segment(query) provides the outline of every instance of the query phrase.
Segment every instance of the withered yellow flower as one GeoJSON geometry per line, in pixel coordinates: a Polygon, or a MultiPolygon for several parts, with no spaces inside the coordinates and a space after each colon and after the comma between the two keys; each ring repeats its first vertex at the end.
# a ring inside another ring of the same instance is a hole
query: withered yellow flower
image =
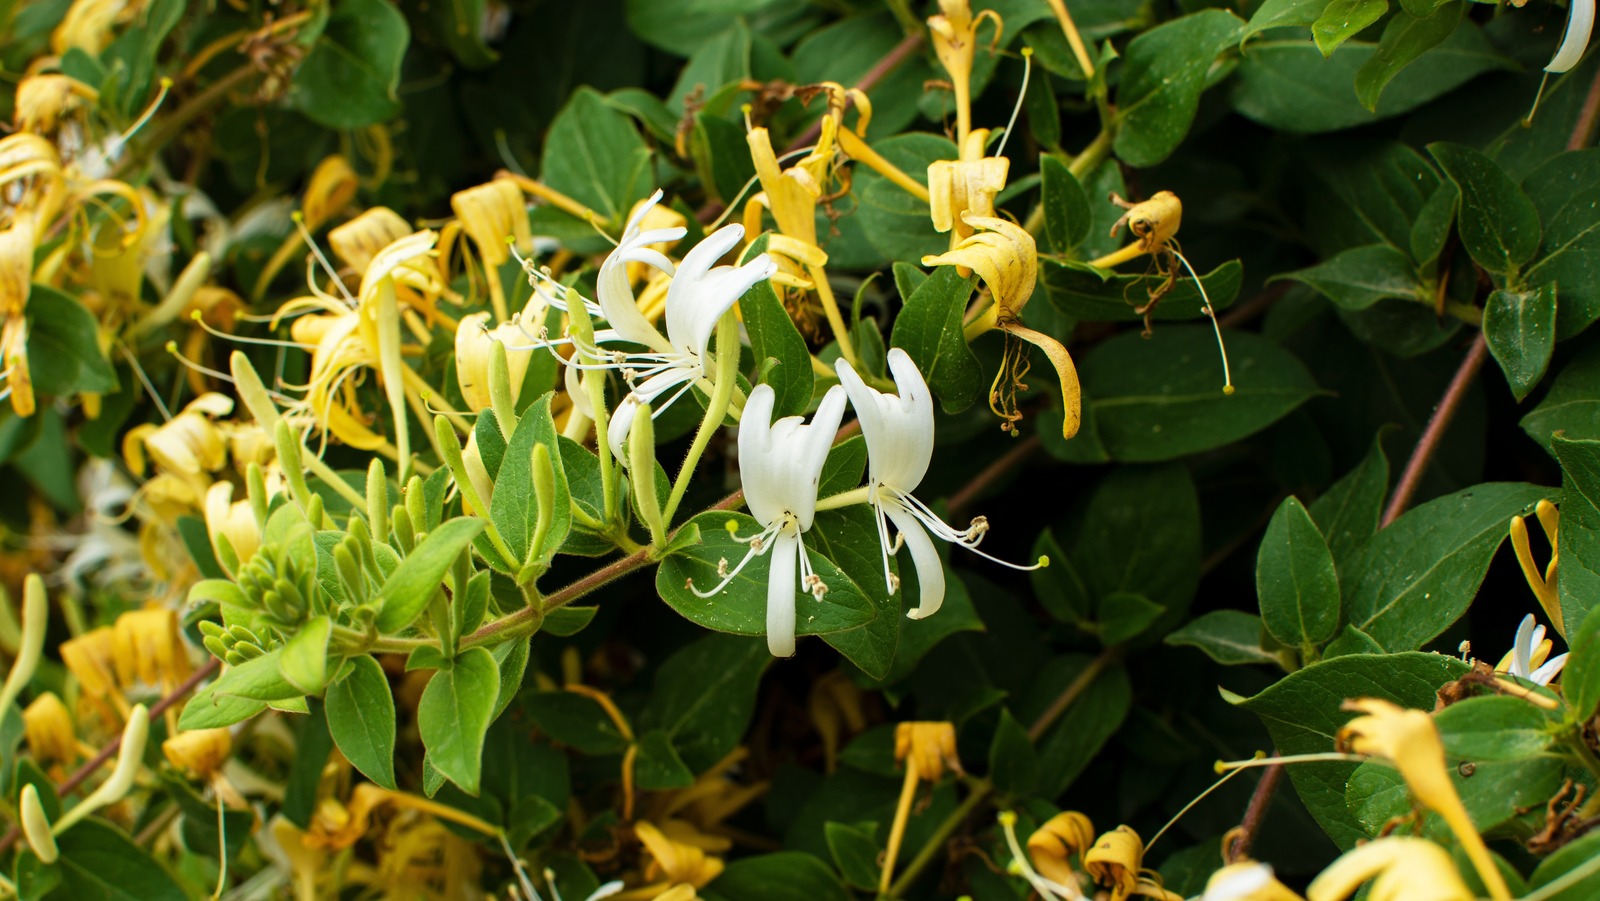
{"type": "MultiPolygon", "coordinates": [[[[1365,881],[1373,880],[1367,901],[1475,901],[1477,895],[1466,886],[1447,851],[1427,839],[1405,836],[1388,836],[1360,845],[1344,854],[1322,872],[1307,888],[1307,901],[1340,901],[1351,896],[1365,881]]],[[[1491,885],[1491,893],[1497,898],[1510,898],[1502,880],[1498,894],[1491,885]]]]}
{"type": "Polygon", "coordinates": [[[324,158],[313,171],[302,203],[303,222],[307,230],[314,232],[353,201],[359,186],[359,179],[346,158],[338,153],[324,158]]]}
{"type": "Polygon", "coordinates": [[[123,686],[132,685],[136,682],[169,688],[187,678],[191,671],[190,662],[181,636],[177,611],[169,608],[156,607],[121,614],[113,627],[112,651],[118,679],[123,686]]]}
{"type": "Polygon", "coordinates": [[[22,216],[15,219],[8,228],[0,231],[0,316],[5,317],[0,332],[0,363],[6,372],[4,394],[9,395],[13,409],[19,416],[31,416],[36,407],[27,352],[28,330],[24,311],[31,292],[35,228],[31,217],[22,216]]]}
{"type": "Polygon", "coordinates": [[[123,15],[133,15],[145,5],[141,0],[75,0],[52,34],[50,42],[53,52],[59,56],[71,49],[83,50],[92,57],[97,56],[112,39],[111,28],[123,15]]]}
{"type": "Polygon", "coordinates": [[[356,272],[365,272],[379,251],[402,238],[412,234],[413,230],[397,213],[386,207],[375,207],[329,231],[328,240],[336,255],[356,272]]]}
{"type": "Polygon", "coordinates": [[[1092,822],[1087,816],[1076,811],[1067,811],[1056,815],[1044,823],[1029,836],[1026,845],[1029,858],[1039,874],[1052,882],[1063,885],[1072,885],[1075,879],[1075,871],[1070,861],[1073,857],[1082,855],[1094,845],[1095,835],[1092,822]]]}
{"type": "Polygon", "coordinates": [[[961,150],[961,159],[935,161],[928,165],[928,185],[930,213],[935,230],[950,233],[952,250],[972,235],[975,228],[965,220],[968,213],[976,217],[996,218],[994,203],[996,197],[1004,188],[1008,179],[1009,159],[1005,157],[987,157],[982,154],[989,134],[988,129],[978,129],[970,134],[961,150]]]}
{"type": "Polygon", "coordinates": [[[227,440],[214,420],[231,414],[233,407],[232,399],[217,393],[208,393],[195,399],[170,421],[160,426],[148,423],[132,428],[123,439],[122,450],[124,458],[135,475],[143,475],[147,470],[146,455],[163,471],[189,477],[219,471],[226,464],[227,440]]]}
{"type": "Polygon", "coordinates": [[[1098,883],[1110,889],[1112,901],[1124,901],[1138,885],[1143,858],[1144,847],[1141,837],[1127,825],[1119,825],[1116,829],[1101,835],[1084,855],[1084,867],[1098,883]]]}
{"type": "Polygon", "coordinates": [[[644,878],[650,882],[665,881],[672,885],[687,884],[696,888],[702,887],[717,877],[724,870],[724,863],[720,858],[707,854],[704,849],[693,843],[673,839],[649,821],[641,820],[634,824],[635,832],[651,859],[644,869],[644,878]]]}
{"type": "Polygon", "coordinates": [[[121,705],[122,701],[115,668],[114,632],[111,626],[103,626],[62,642],[58,649],[63,662],[76,680],[82,696],[99,701],[113,699],[121,705]]]}
{"type": "Polygon", "coordinates": [[[98,101],[99,94],[94,88],[70,76],[57,73],[45,73],[26,77],[19,82],[16,89],[13,123],[19,131],[46,134],[54,132],[59,122],[81,110],[85,105],[98,101]]]}
{"type": "Polygon", "coordinates": [[[1347,701],[1343,707],[1364,714],[1349,721],[1337,732],[1336,745],[1356,753],[1386,758],[1394,763],[1415,798],[1442,818],[1456,836],[1493,898],[1502,901],[1511,897],[1507,886],[1449,777],[1442,743],[1432,717],[1423,711],[1404,708],[1383,699],[1363,698],[1347,701]]]}
{"type": "Polygon", "coordinates": [[[895,736],[895,760],[905,763],[908,772],[925,781],[938,781],[948,768],[960,775],[963,771],[957,754],[954,724],[947,722],[903,722],[897,724],[895,736]]]}
{"type": "Polygon", "coordinates": [[[511,258],[511,247],[507,240],[511,238],[520,252],[527,253],[533,248],[526,198],[521,188],[512,179],[498,179],[451,195],[451,205],[463,229],[474,244],[483,262],[496,318],[505,321],[509,313],[498,269],[511,258]]]}

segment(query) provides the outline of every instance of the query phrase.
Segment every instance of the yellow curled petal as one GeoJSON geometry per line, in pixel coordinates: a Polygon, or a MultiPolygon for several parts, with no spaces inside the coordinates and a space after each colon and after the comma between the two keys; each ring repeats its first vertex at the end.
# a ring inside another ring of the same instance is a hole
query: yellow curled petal
{"type": "Polygon", "coordinates": [[[1034,239],[1025,229],[1011,221],[995,217],[976,216],[969,213],[964,216],[965,223],[979,230],[945,254],[922,257],[923,266],[950,265],[963,266],[975,270],[988,286],[1003,319],[1017,319],[1031,297],[1037,282],[1037,248],[1034,239]]]}
{"type": "Polygon", "coordinates": [[[519,249],[526,253],[531,247],[531,235],[525,194],[511,179],[498,179],[455,193],[451,199],[451,205],[464,230],[474,243],[485,263],[491,267],[498,267],[510,258],[508,238],[514,239],[519,249]]]}
{"type": "Polygon", "coordinates": [[[1351,896],[1366,880],[1375,879],[1368,901],[1471,901],[1475,896],[1464,884],[1448,852],[1426,839],[1404,836],[1389,836],[1360,845],[1344,854],[1325,869],[1307,888],[1307,901],[1340,901],[1351,896]]]}
{"type": "Polygon", "coordinates": [[[23,711],[24,729],[30,751],[36,759],[44,763],[69,761],[77,755],[77,740],[74,717],[55,693],[46,691],[42,693],[23,711]]]}
{"type": "Polygon", "coordinates": [[[1095,837],[1092,823],[1086,815],[1075,811],[1067,811],[1057,815],[1044,823],[1029,836],[1026,847],[1034,868],[1047,879],[1061,885],[1073,885],[1074,872],[1070,858],[1083,854],[1093,845],[1095,837]]]}
{"type": "Polygon", "coordinates": [[[14,103],[14,125],[23,132],[52,133],[61,119],[81,109],[86,102],[95,102],[98,98],[98,92],[87,84],[64,74],[48,73],[26,77],[17,85],[14,103]]]}
{"type": "Polygon", "coordinates": [[[303,223],[309,231],[315,232],[333,216],[351,203],[359,187],[359,178],[345,157],[337,153],[322,160],[312,173],[302,205],[303,223]]]}
{"type": "Polygon", "coordinates": [[[403,218],[387,207],[375,207],[329,231],[328,240],[336,255],[355,271],[366,272],[376,254],[388,246],[414,232],[403,218]]]}
{"type": "Polygon", "coordinates": [[[1102,834],[1084,856],[1084,864],[1090,875],[1100,884],[1110,889],[1112,901],[1124,901],[1138,885],[1144,847],[1142,840],[1134,830],[1124,824],[1112,831],[1102,834]]]}
{"type": "Polygon", "coordinates": [[[184,731],[166,740],[162,746],[163,754],[172,765],[194,777],[205,779],[215,775],[230,756],[232,749],[230,729],[225,728],[184,731]]]}

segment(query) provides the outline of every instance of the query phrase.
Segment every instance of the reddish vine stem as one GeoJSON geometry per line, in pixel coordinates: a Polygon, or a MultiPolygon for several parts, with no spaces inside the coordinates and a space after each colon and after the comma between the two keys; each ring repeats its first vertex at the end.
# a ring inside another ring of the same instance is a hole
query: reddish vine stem
{"type": "MultiPolygon", "coordinates": [[[[169,693],[153,704],[149,710],[149,716],[153,719],[161,715],[196,688],[203,681],[216,673],[221,665],[216,658],[211,658],[169,693]]],[[[57,795],[63,798],[77,789],[120,750],[122,738],[120,732],[92,758],[84,764],[56,788],[57,795]]],[[[19,829],[13,825],[0,840],[0,853],[5,853],[20,837],[19,829]]]]}
{"type": "Polygon", "coordinates": [[[1266,768],[1251,797],[1244,816],[1230,848],[1225,850],[1229,861],[1236,861],[1247,857],[1254,839],[1284,772],[1283,765],[1273,765],[1266,768]]]}
{"type": "MultiPolygon", "coordinates": [[[[869,91],[921,46],[925,39],[923,32],[919,31],[905,37],[852,86],[865,93],[869,91]]],[[[790,153],[810,145],[816,141],[820,134],[821,122],[820,118],[784,149],[784,153],[790,153]]]]}
{"type": "Polygon", "coordinates": [[[1384,513],[1380,527],[1386,527],[1406,510],[1437,450],[1444,433],[1448,428],[1468,390],[1487,358],[1487,346],[1481,330],[1476,336],[1430,418],[1410,457],[1384,513]]]}
{"type": "Polygon", "coordinates": [[[1597,119],[1600,115],[1600,72],[1597,73],[1589,88],[1567,145],[1567,150],[1580,150],[1587,146],[1593,136],[1597,119]]]}

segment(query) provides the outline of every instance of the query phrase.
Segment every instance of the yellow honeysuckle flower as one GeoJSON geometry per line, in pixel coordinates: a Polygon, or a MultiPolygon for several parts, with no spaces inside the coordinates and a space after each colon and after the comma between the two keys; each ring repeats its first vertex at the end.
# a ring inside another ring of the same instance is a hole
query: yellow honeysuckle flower
{"type": "Polygon", "coordinates": [[[249,498],[233,501],[234,485],[228,482],[218,482],[210,485],[205,497],[205,521],[212,545],[219,561],[228,557],[221,550],[221,542],[225,537],[232,557],[242,564],[248,561],[259,547],[261,538],[260,527],[257,522],[249,498]]]}
{"type": "Polygon", "coordinates": [[[649,793],[643,803],[645,810],[643,819],[662,824],[664,831],[669,831],[672,825],[681,822],[692,825],[699,837],[694,843],[706,850],[719,853],[731,846],[727,839],[714,834],[727,819],[766,793],[771,784],[765,781],[741,782],[731,774],[749,757],[749,748],[740,745],[699,776],[690,786],[677,790],[649,793]]]}
{"type": "Polygon", "coordinates": [[[318,883],[323,874],[328,872],[325,866],[326,854],[320,847],[316,847],[307,841],[308,832],[304,832],[279,814],[268,825],[267,831],[273,840],[271,847],[279,853],[274,858],[281,858],[280,865],[287,864],[286,868],[292,875],[292,884],[296,901],[315,901],[319,898],[318,883]]]}
{"type": "Polygon", "coordinates": [[[525,254],[532,250],[532,239],[525,195],[516,182],[510,179],[498,179],[457,193],[451,196],[451,205],[464,230],[476,247],[483,262],[496,318],[505,321],[509,313],[498,269],[511,258],[510,238],[518,250],[525,254]]]}
{"type": "Polygon", "coordinates": [[[304,224],[307,230],[314,232],[353,201],[359,186],[359,178],[345,157],[336,153],[323,159],[312,172],[301,206],[304,224]]]}
{"type": "Polygon", "coordinates": [[[183,731],[166,740],[162,746],[163,753],[170,764],[195,778],[209,779],[218,774],[232,752],[231,731],[226,728],[183,731]]]}
{"type": "Polygon", "coordinates": [[[388,790],[371,783],[360,783],[353,789],[347,806],[334,798],[324,798],[314,811],[310,828],[301,838],[303,846],[310,849],[339,851],[351,846],[368,832],[373,814],[379,807],[394,806],[410,809],[465,826],[486,835],[493,836],[499,834],[497,827],[461,810],[407,793],[388,790]]]}
{"type": "Polygon", "coordinates": [[[494,346],[497,342],[504,347],[513,403],[517,399],[536,347],[526,340],[519,319],[509,320],[492,329],[488,328],[490,313],[484,312],[463,317],[456,330],[455,351],[458,384],[469,409],[475,414],[490,406],[489,365],[494,346]]]}
{"type": "Polygon", "coordinates": [[[1030,835],[1026,843],[1029,859],[1039,874],[1052,882],[1062,885],[1075,885],[1076,873],[1071,864],[1071,857],[1081,856],[1095,844],[1095,835],[1092,822],[1086,815],[1075,811],[1068,811],[1058,814],[1043,824],[1030,835]]]}
{"type": "Polygon", "coordinates": [[[360,407],[355,390],[358,383],[355,371],[378,366],[377,348],[366,343],[359,334],[360,316],[356,311],[333,315],[313,314],[300,316],[291,325],[291,335],[297,342],[314,344],[310,374],[302,404],[320,427],[346,445],[362,450],[376,450],[391,447],[385,437],[367,426],[369,419],[360,407]]]}
{"type": "Polygon", "coordinates": [[[1003,21],[997,12],[985,8],[974,17],[968,0],[939,0],[940,13],[929,18],[927,22],[936,55],[948,73],[954,95],[957,118],[957,145],[964,146],[971,129],[971,75],[977,44],[977,30],[984,19],[991,19],[995,25],[994,45],[998,45],[1003,31],[1003,21]]]}
{"type": "Polygon", "coordinates": [[[723,860],[709,854],[696,844],[669,835],[648,821],[640,820],[634,824],[635,833],[651,858],[643,873],[645,879],[652,882],[664,880],[672,884],[686,883],[696,888],[702,887],[720,875],[724,868],[723,860]]]}
{"type": "Polygon", "coordinates": [[[1363,714],[1349,721],[1337,732],[1336,745],[1356,753],[1386,758],[1396,765],[1414,797],[1442,818],[1456,836],[1494,899],[1502,901],[1511,897],[1507,886],[1449,777],[1442,743],[1432,717],[1423,711],[1404,708],[1383,699],[1362,698],[1345,702],[1344,709],[1358,711],[1363,714]]]}
{"type": "MultiPolygon", "coordinates": [[[[1365,881],[1373,880],[1367,901],[1475,901],[1476,895],[1466,886],[1447,851],[1427,839],[1404,836],[1387,836],[1358,846],[1342,855],[1323,871],[1307,888],[1307,901],[1340,901],[1351,896],[1365,881]]],[[[1499,897],[1510,897],[1502,882],[1499,897]]]]}
{"type": "Polygon", "coordinates": [[[51,134],[61,120],[79,112],[84,106],[98,101],[100,93],[92,87],[65,74],[46,73],[28,76],[18,83],[16,89],[13,123],[17,130],[39,134],[51,134]]]}
{"type": "Polygon", "coordinates": [[[398,240],[412,234],[413,230],[402,217],[387,207],[374,207],[333,229],[328,233],[328,240],[336,255],[356,272],[365,272],[378,252],[398,240]]]}
{"type": "Polygon", "coordinates": [[[930,782],[939,780],[948,768],[958,774],[963,773],[957,753],[954,724],[947,722],[902,722],[897,725],[895,735],[895,760],[906,764],[908,774],[915,774],[916,778],[930,782]]]}
{"type": "Polygon", "coordinates": [[[1535,512],[1551,549],[1550,560],[1541,572],[1533,557],[1525,516],[1511,517],[1509,530],[1512,546],[1519,565],[1530,588],[1558,633],[1565,637],[1564,616],[1558,593],[1559,549],[1559,514],[1557,506],[1542,498],[1536,506],[1535,512]]]}
{"type": "Polygon", "coordinates": [[[35,228],[32,220],[25,216],[18,218],[7,228],[0,232],[0,314],[5,318],[0,330],[0,364],[6,373],[4,395],[9,395],[13,409],[19,416],[31,416],[36,406],[27,351],[28,330],[24,311],[31,292],[35,228]]]}
{"type": "Polygon", "coordinates": [[[62,660],[77,682],[82,696],[94,702],[111,700],[125,710],[126,704],[121,695],[115,668],[114,631],[110,626],[103,626],[62,642],[58,649],[62,660]]]}
{"type": "Polygon", "coordinates": [[[214,420],[232,413],[233,400],[219,393],[208,393],[195,399],[170,421],[162,425],[143,424],[130,430],[122,441],[122,453],[133,473],[142,476],[146,470],[146,456],[164,471],[182,476],[194,477],[220,470],[226,462],[227,445],[225,436],[214,420]]]}
{"type": "Polygon", "coordinates": [[[145,5],[141,0],[75,0],[52,34],[50,44],[54,53],[59,56],[71,49],[81,49],[92,57],[98,55],[112,39],[111,28],[122,17],[135,15],[145,5]]]}
{"type": "MultiPolygon", "coordinates": [[[[947,253],[922,258],[924,266],[951,265],[973,269],[988,286],[994,304],[966,328],[965,337],[969,342],[985,331],[996,328],[1043,349],[1056,372],[1063,400],[1063,437],[1070,438],[1077,433],[1081,420],[1081,388],[1074,363],[1064,346],[1053,337],[1024,326],[1019,319],[1036,286],[1038,267],[1036,240],[1024,229],[1010,220],[963,214],[964,222],[978,230],[947,253]]],[[[1028,368],[1024,348],[1008,339],[1006,350],[990,391],[990,408],[1003,420],[1002,428],[1014,434],[1020,416],[1014,397],[1028,368]]]]}
{"type": "Polygon", "coordinates": [[[967,220],[967,215],[996,219],[994,200],[1006,185],[1010,160],[1005,157],[986,157],[981,154],[989,133],[985,128],[971,133],[959,161],[940,160],[928,165],[928,186],[931,219],[937,232],[951,232],[951,248],[954,249],[973,234],[974,228],[967,220]]]}
{"type": "Polygon", "coordinates": [[[112,657],[120,684],[127,686],[137,682],[169,689],[189,677],[191,667],[186,648],[181,637],[177,611],[170,608],[161,607],[123,613],[115,622],[112,637],[112,657]]]}
{"type": "Polygon", "coordinates": [[[1083,857],[1085,868],[1096,881],[1110,889],[1112,901],[1124,901],[1138,885],[1144,850],[1143,841],[1134,830],[1125,825],[1119,825],[1116,829],[1101,835],[1083,857]]]}
{"type": "Polygon", "coordinates": [[[42,763],[69,762],[78,755],[78,742],[74,719],[70,711],[54,692],[42,692],[23,712],[24,728],[29,748],[33,756],[42,763]]]}
{"type": "Polygon", "coordinates": [[[1256,861],[1242,860],[1225,866],[1211,875],[1200,901],[1305,901],[1300,896],[1277,880],[1271,866],[1256,861]]]}

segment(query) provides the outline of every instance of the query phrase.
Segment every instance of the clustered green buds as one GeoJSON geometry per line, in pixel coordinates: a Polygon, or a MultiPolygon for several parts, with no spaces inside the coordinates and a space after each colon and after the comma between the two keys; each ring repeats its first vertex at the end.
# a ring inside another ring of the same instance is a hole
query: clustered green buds
{"type": "Polygon", "coordinates": [[[224,626],[208,620],[198,622],[204,646],[217,658],[230,666],[234,666],[263,655],[282,643],[275,635],[259,635],[248,627],[241,625],[224,626]]]}
{"type": "Polygon", "coordinates": [[[302,573],[291,557],[278,548],[264,548],[261,552],[251,558],[240,570],[237,582],[249,600],[276,622],[287,627],[300,623],[311,611],[311,602],[316,596],[315,572],[302,573]]]}

